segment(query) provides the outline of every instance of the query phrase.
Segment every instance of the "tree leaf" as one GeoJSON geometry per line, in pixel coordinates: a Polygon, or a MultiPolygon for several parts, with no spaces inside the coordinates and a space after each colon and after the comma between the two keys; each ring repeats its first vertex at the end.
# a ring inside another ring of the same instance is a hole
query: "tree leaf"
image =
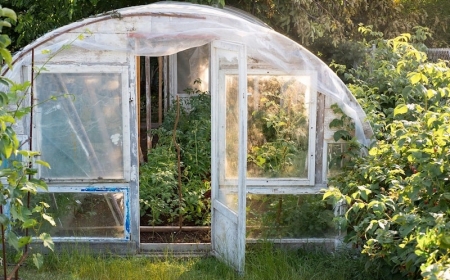
{"type": "Polygon", "coordinates": [[[403,104],[399,105],[394,109],[394,116],[401,114],[404,114],[408,112],[408,109],[407,105],[403,104]]]}
{"type": "Polygon", "coordinates": [[[416,84],[420,82],[422,76],[421,73],[419,73],[413,72],[411,76],[410,75],[410,80],[412,84],[416,84]]]}

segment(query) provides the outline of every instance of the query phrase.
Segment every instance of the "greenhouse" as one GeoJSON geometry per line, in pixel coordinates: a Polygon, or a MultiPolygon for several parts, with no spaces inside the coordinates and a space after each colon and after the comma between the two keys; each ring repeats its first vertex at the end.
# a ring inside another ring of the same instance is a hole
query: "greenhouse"
{"type": "Polygon", "coordinates": [[[3,69],[2,74],[16,82],[31,81],[27,102],[34,107],[31,115],[17,126],[24,147],[41,152],[41,159],[48,162],[52,168],[39,167],[37,176],[47,181],[50,192],[39,194],[37,198],[48,202],[57,226],[46,229],[57,244],[86,243],[95,248],[133,254],[153,250],[149,243],[171,243],[166,239],[159,239],[165,230],[172,233],[187,230],[205,230],[210,238],[208,250],[242,271],[246,245],[262,239],[280,243],[325,243],[336,247],[340,242],[340,235],[332,224],[332,218],[339,209],[332,209],[321,200],[320,190],[327,187],[327,177],[338,170],[343,158],[334,159],[352,143],[344,141],[354,136],[364,145],[373,133],[360,106],[341,80],[322,61],[300,45],[275,31],[254,17],[234,8],[221,8],[169,1],[118,10],[88,18],[51,31],[14,55],[14,70],[3,69]]]}

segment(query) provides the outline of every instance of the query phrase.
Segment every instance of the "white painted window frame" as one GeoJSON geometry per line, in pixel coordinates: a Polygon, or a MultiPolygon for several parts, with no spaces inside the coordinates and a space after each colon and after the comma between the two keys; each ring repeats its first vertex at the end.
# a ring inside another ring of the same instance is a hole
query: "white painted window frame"
{"type": "MultiPolygon", "coordinates": [[[[247,69],[247,75],[262,75],[285,76],[301,76],[310,77],[310,84],[308,108],[309,110],[309,128],[308,151],[308,178],[247,178],[246,181],[247,192],[257,194],[290,194],[313,193],[317,193],[319,189],[312,187],[315,183],[315,156],[316,134],[316,128],[317,86],[317,73],[314,71],[298,71],[288,74],[281,71],[262,69],[247,69]]],[[[219,84],[223,84],[226,75],[232,74],[237,75],[236,70],[222,70],[219,74],[219,84]]],[[[221,184],[228,185],[234,185],[237,183],[232,179],[219,178],[222,180],[221,184]]],[[[220,166],[224,166],[223,162],[220,166]]]]}
{"type": "MultiPolygon", "coordinates": [[[[35,69],[46,69],[41,71],[44,73],[62,73],[60,74],[69,73],[90,73],[94,74],[101,73],[117,73],[121,74],[122,90],[121,101],[122,111],[122,135],[127,137],[122,137],[123,145],[122,151],[123,155],[123,170],[122,179],[107,179],[109,178],[102,179],[103,183],[105,181],[117,182],[116,181],[130,182],[131,173],[130,156],[130,126],[129,117],[130,119],[129,106],[130,94],[128,81],[129,77],[128,72],[128,66],[102,65],[86,65],[79,64],[75,65],[37,65],[35,69]]],[[[40,148],[35,140],[40,138],[40,131],[36,126],[39,122],[40,112],[38,107],[33,109],[34,118],[33,116],[33,142],[32,149],[39,151],[40,148]]],[[[71,179],[58,178],[57,180],[50,178],[50,180],[60,182],[78,182],[81,180],[84,182],[95,182],[98,180],[87,180],[83,178],[69,178],[71,179]]],[[[27,71],[30,76],[27,80],[31,80],[31,71],[27,71]]],[[[38,174],[40,174],[40,168],[38,168],[38,174]]],[[[35,78],[39,74],[35,73],[35,78]]]]}

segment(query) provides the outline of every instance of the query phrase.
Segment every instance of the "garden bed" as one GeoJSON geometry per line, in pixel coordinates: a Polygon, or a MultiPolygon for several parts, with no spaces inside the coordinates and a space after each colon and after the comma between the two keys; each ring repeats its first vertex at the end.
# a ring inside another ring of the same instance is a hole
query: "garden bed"
{"type": "Polygon", "coordinates": [[[211,243],[211,232],[209,227],[188,227],[181,230],[176,227],[141,227],[140,236],[140,243],[211,243]]]}

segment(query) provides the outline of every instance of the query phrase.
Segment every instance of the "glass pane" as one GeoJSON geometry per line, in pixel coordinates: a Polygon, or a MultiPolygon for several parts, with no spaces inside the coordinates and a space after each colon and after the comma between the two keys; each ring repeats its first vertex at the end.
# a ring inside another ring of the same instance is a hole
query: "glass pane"
{"type": "Polygon", "coordinates": [[[334,238],[338,233],[333,221],[334,213],[332,207],[322,200],[322,195],[247,195],[247,238],[313,238],[334,238]]]}
{"type": "Polygon", "coordinates": [[[302,76],[262,75],[248,75],[248,154],[247,177],[252,178],[265,177],[304,178],[308,177],[309,104],[310,77],[302,76]]]}
{"type": "Polygon", "coordinates": [[[124,212],[123,193],[104,193],[100,194],[94,193],[46,193],[40,194],[34,199],[37,201],[44,201],[50,205],[47,213],[54,218],[56,226],[44,225],[46,226],[40,231],[49,232],[52,237],[103,237],[124,238],[124,212]]]}
{"type": "Polygon", "coordinates": [[[331,177],[337,175],[341,172],[343,166],[349,161],[348,157],[344,156],[348,148],[348,144],[344,143],[327,143],[327,177],[331,177]]]}
{"type": "Polygon", "coordinates": [[[36,79],[36,91],[38,99],[41,103],[38,107],[40,113],[37,119],[38,141],[39,149],[42,153],[42,159],[50,163],[51,169],[42,168],[40,177],[53,179],[60,178],[112,179],[123,179],[123,152],[122,141],[123,135],[121,93],[122,95],[121,74],[117,73],[42,73],[36,79]]]}
{"type": "MultiPolygon", "coordinates": [[[[224,86],[218,88],[226,92],[219,92],[219,96],[224,96],[225,101],[224,112],[221,127],[224,134],[224,139],[219,139],[224,146],[221,156],[223,161],[220,168],[223,174],[219,177],[223,178],[219,185],[219,200],[231,209],[237,212],[237,200],[239,160],[239,97],[239,81],[238,77],[235,73],[234,75],[225,75],[224,86]]],[[[220,69],[237,69],[238,56],[235,52],[223,50],[219,52],[219,65],[220,69]]]]}

